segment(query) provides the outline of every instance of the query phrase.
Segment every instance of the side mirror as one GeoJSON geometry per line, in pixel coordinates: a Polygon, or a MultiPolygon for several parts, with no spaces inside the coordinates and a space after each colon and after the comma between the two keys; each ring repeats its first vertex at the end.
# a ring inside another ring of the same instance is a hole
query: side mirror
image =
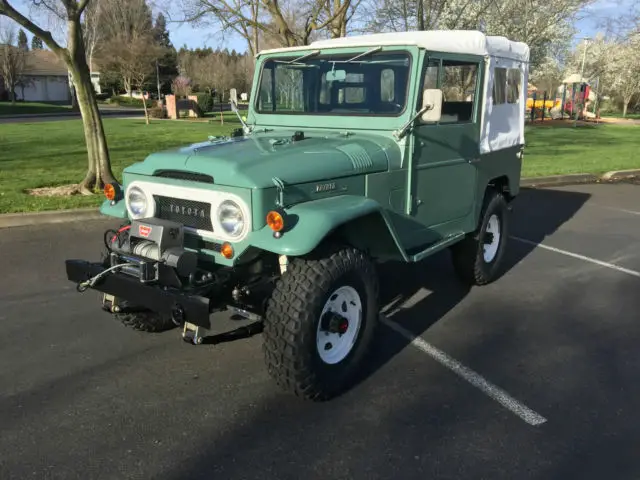
{"type": "Polygon", "coordinates": [[[420,118],[422,123],[434,123],[440,121],[443,98],[443,93],[441,89],[425,89],[423,93],[422,109],[424,110],[420,118]]]}

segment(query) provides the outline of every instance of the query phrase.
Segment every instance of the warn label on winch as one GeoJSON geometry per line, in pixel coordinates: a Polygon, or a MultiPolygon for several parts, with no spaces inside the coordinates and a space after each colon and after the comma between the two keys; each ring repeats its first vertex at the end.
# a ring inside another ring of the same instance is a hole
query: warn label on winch
{"type": "Polygon", "coordinates": [[[138,232],[138,233],[140,237],[148,238],[152,231],[152,227],[151,227],[147,225],[139,225],[138,232]]]}

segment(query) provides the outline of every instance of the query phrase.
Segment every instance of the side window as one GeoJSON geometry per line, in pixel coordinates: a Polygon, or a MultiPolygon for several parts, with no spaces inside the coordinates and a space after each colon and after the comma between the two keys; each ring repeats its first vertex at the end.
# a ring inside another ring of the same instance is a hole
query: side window
{"type": "Polygon", "coordinates": [[[506,90],[507,78],[507,69],[505,68],[496,67],[494,70],[494,78],[492,95],[493,99],[493,105],[505,104],[507,100],[506,90]]]}
{"type": "Polygon", "coordinates": [[[509,68],[507,74],[507,87],[506,96],[507,102],[511,104],[515,104],[519,103],[521,82],[521,73],[519,69],[509,68]]]}
{"type": "Polygon", "coordinates": [[[443,92],[443,100],[441,124],[450,123],[466,123],[473,122],[474,107],[478,77],[478,64],[469,62],[444,60],[442,64],[442,73],[441,88],[443,92]]]}

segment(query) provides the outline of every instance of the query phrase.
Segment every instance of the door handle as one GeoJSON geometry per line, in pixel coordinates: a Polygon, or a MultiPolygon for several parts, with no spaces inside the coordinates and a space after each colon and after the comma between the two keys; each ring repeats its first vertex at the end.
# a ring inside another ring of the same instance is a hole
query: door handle
{"type": "Polygon", "coordinates": [[[480,162],[480,158],[478,157],[479,158],[474,158],[468,159],[468,163],[471,164],[475,164],[480,162]]]}

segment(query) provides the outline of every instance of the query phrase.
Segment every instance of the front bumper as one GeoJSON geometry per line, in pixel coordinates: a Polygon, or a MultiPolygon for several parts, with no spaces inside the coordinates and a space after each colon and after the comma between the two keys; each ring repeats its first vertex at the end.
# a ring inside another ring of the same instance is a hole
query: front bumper
{"type": "MultiPolygon", "coordinates": [[[[130,302],[161,314],[172,315],[174,319],[187,322],[203,328],[210,328],[211,300],[203,296],[185,294],[172,288],[141,283],[138,278],[112,271],[107,273],[95,282],[90,288],[130,302]]],[[[105,266],[100,263],[93,263],[82,260],[71,259],[65,261],[68,280],[78,284],[84,282],[106,270],[105,266]]]]}

